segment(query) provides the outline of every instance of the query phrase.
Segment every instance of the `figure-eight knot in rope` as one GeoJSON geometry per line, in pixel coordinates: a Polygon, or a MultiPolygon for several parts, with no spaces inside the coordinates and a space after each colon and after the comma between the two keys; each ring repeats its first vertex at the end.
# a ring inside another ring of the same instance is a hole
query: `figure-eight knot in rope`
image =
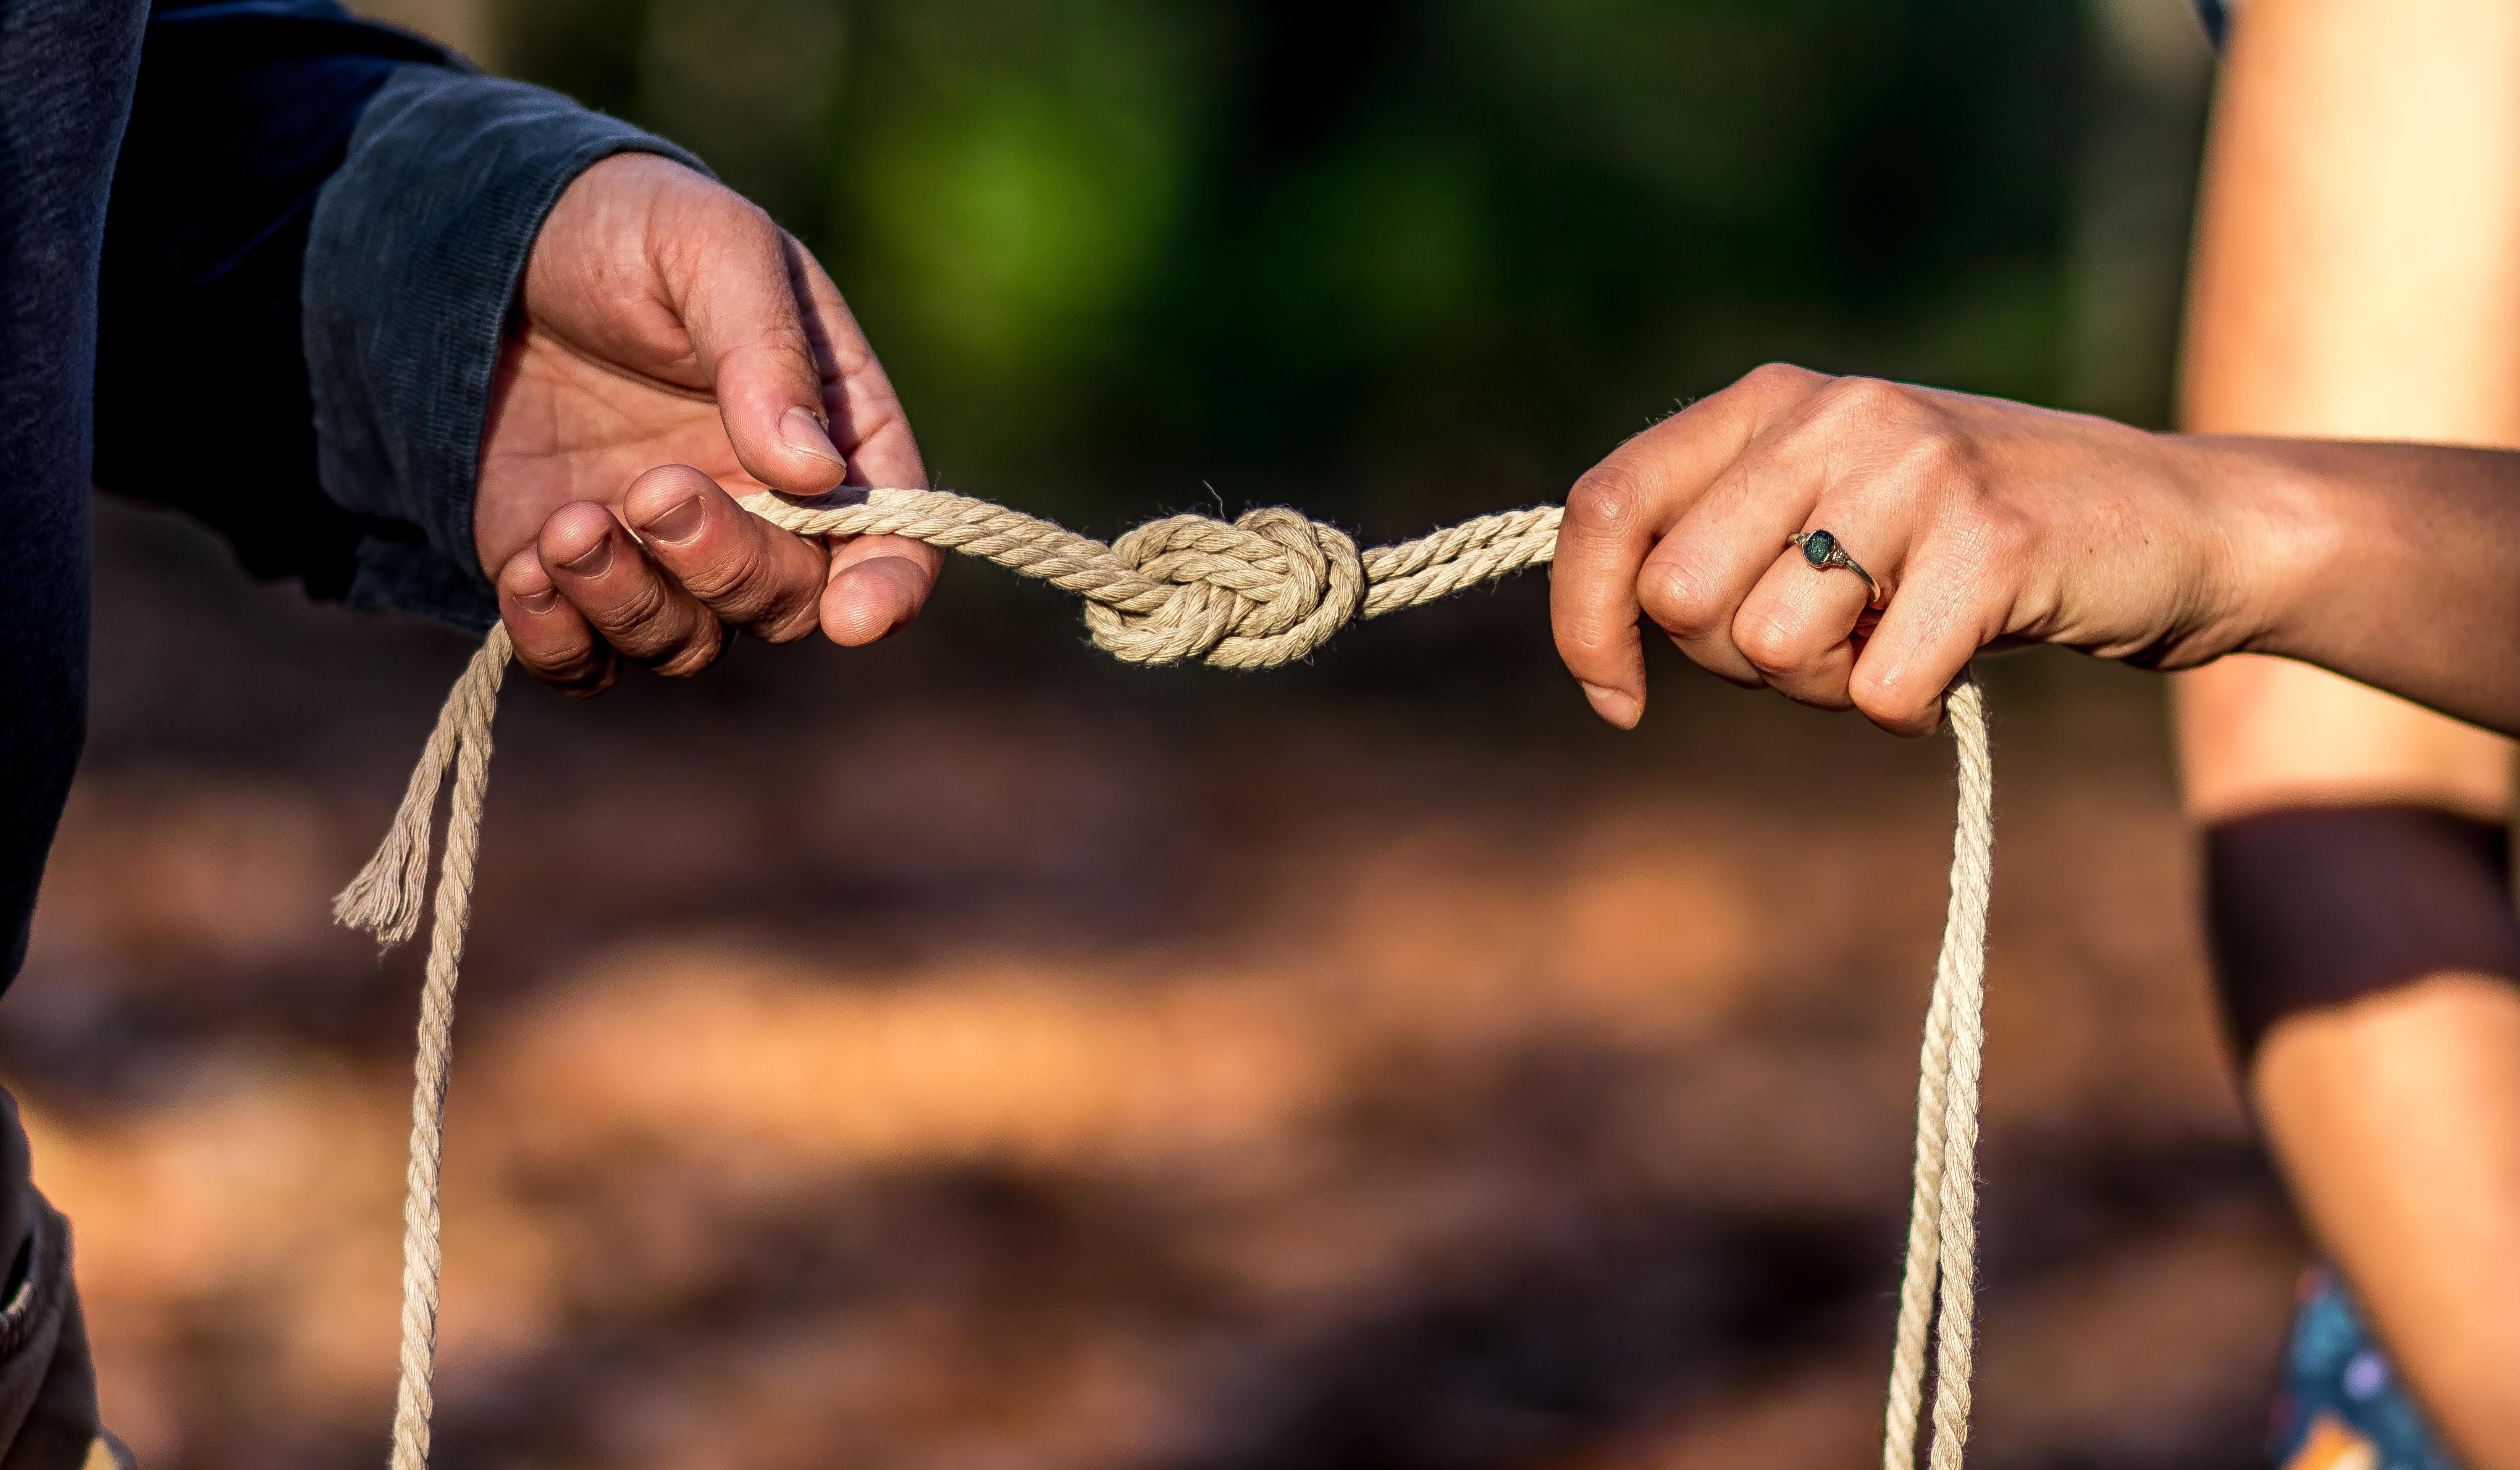
{"type": "MultiPolygon", "coordinates": [[[[804,503],[759,493],[740,501],[748,512],[800,536],[898,535],[976,557],[1079,595],[1094,643],[1124,661],[1158,664],[1194,660],[1229,668],[1264,668],[1308,656],[1349,622],[1410,607],[1553,558],[1562,510],[1550,505],[1478,517],[1416,540],[1361,552],[1344,532],[1284,507],[1252,511],[1233,522],[1185,513],[1148,522],[1107,544],[989,501],[939,490],[878,489],[804,503]]],[[[1911,1470],[1927,1421],[1931,1423],[1931,1470],[1958,1470],[1967,1433],[1972,1352],[1975,1172],[1987,904],[1991,889],[1992,774],[1981,690],[1963,675],[1947,706],[1959,748],[1960,785],[1949,912],[1921,1057],[1914,1193],[1884,1439],[1884,1470],[1911,1470]],[[1920,1416],[1929,1337],[1936,1366],[1931,1420],[1920,1416]]],[[[504,628],[494,627],[450,693],[382,845],[336,903],[336,917],[393,946],[415,933],[427,888],[430,831],[438,792],[450,769],[455,779],[422,1001],[405,1219],[403,1334],[391,1470],[425,1470],[428,1462],[440,1257],[439,1180],[454,998],[472,894],[498,690],[512,648],[504,628]]]]}

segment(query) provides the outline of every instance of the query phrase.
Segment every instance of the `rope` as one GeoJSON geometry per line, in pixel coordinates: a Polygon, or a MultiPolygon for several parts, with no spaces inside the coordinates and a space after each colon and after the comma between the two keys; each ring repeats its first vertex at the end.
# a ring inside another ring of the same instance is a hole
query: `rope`
{"type": "Polygon", "coordinates": [[[745,510],[798,535],[896,535],[974,556],[1080,595],[1094,643],[1124,661],[1161,664],[1196,659],[1228,668],[1265,668],[1306,656],[1358,615],[1372,619],[1552,558],[1561,510],[1552,506],[1483,516],[1418,540],[1360,553],[1346,533],[1283,507],[1253,510],[1231,524],[1203,515],[1176,515],[1143,524],[1108,545],[991,502],[941,491],[878,489],[854,505],[803,505],[764,493],[742,498],[745,510]]]}
{"type": "Polygon", "coordinates": [[[1974,1302],[1976,1156],[1982,1060],[1987,924],[1993,877],[1993,769],[1983,690],[1973,674],[1965,674],[1947,695],[1946,712],[1958,751],[1958,806],[1947,922],[1921,1047],[1912,1213],[1886,1413],[1883,1470],[1916,1470],[1922,1380],[1929,1332],[1936,1342],[1936,1375],[1930,1470],[1959,1470],[1964,1453],[1971,1399],[1974,1302]]]}
{"type": "Polygon", "coordinates": [[[391,1470],[427,1470],[429,1451],[433,1365],[441,1270],[440,1167],[455,992],[473,886],[496,700],[512,646],[504,626],[494,628],[449,693],[392,829],[368,867],[335,902],[338,921],[374,932],[387,948],[410,935],[417,920],[436,791],[450,758],[457,772],[424,984],[418,1037],[404,1220],[402,1330],[391,1470]]]}
{"type": "MultiPolygon", "coordinates": [[[[1093,642],[1123,661],[1162,664],[1195,659],[1227,668],[1263,668],[1306,657],[1349,622],[1413,607],[1553,558],[1561,509],[1551,505],[1479,517],[1409,542],[1361,552],[1344,532],[1285,508],[1261,508],[1230,522],[1181,514],[1144,524],[1107,544],[985,500],[933,490],[873,489],[861,501],[796,503],[763,493],[741,500],[745,510],[798,535],[898,535],[974,556],[1079,595],[1093,642]]],[[[1987,915],[1992,882],[1993,775],[1982,689],[1965,672],[1946,699],[1958,756],[1958,800],[1949,911],[1920,1056],[1914,1187],[1885,1425],[1883,1470],[1915,1470],[1924,1432],[1919,1420],[1928,1343],[1936,1365],[1929,1470],[1960,1470],[1967,1434],[1973,1351],[1975,1178],[1987,915]]],[[[441,1261],[439,1188],[454,997],[473,883],[498,690],[512,648],[505,628],[494,628],[449,694],[383,843],[335,904],[336,918],[394,946],[414,934],[426,891],[429,839],[438,793],[449,766],[455,773],[419,1023],[404,1243],[402,1338],[391,1470],[427,1470],[441,1261]]]]}

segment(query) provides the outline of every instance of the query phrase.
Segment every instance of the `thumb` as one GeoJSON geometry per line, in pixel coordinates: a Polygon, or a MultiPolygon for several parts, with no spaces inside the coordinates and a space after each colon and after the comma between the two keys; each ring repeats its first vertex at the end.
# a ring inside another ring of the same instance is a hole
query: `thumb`
{"type": "Polygon", "coordinates": [[[688,266],[672,289],[700,372],[712,385],[735,457],[750,475],[773,489],[799,495],[820,494],[840,485],[848,464],[829,433],[830,412],[825,399],[825,365],[802,320],[796,247],[764,212],[719,185],[706,184],[707,196],[667,216],[663,227],[686,238],[659,243],[658,257],[688,266]]]}

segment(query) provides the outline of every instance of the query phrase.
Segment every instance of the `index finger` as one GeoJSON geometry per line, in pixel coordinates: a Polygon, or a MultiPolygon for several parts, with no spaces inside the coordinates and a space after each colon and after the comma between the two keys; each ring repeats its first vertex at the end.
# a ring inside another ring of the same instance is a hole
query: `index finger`
{"type": "Polygon", "coordinates": [[[1642,716],[1646,690],[1638,590],[1639,572],[1654,545],[1741,453],[1783,401],[1806,393],[1822,377],[1799,369],[1767,367],[1632,437],[1576,483],[1566,503],[1552,573],[1552,619],[1557,649],[1598,714],[1620,728],[1633,727],[1642,716]]]}

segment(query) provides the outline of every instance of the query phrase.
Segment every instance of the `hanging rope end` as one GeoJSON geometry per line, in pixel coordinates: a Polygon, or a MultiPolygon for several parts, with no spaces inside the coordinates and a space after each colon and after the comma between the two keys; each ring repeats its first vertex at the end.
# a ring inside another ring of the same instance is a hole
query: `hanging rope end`
{"type": "Polygon", "coordinates": [[[373,934],[387,951],[416,934],[427,895],[431,829],[436,802],[445,774],[465,744],[486,749],[488,727],[512,645],[503,626],[494,626],[448,696],[387,833],[369,862],[333,903],[337,923],[373,934]]]}
{"type": "Polygon", "coordinates": [[[378,939],[381,950],[391,950],[417,933],[425,887],[427,851],[406,841],[402,824],[398,822],[369,863],[333,901],[333,915],[339,925],[369,933],[378,939]]]}
{"type": "Polygon", "coordinates": [[[387,951],[416,934],[427,891],[431,826],[442,778],[459,738],[451,721],[442,718],[410,782],[391,825],[373,857],[334,901],[333,911],[337,923],[373,934],[387,951]]]}

